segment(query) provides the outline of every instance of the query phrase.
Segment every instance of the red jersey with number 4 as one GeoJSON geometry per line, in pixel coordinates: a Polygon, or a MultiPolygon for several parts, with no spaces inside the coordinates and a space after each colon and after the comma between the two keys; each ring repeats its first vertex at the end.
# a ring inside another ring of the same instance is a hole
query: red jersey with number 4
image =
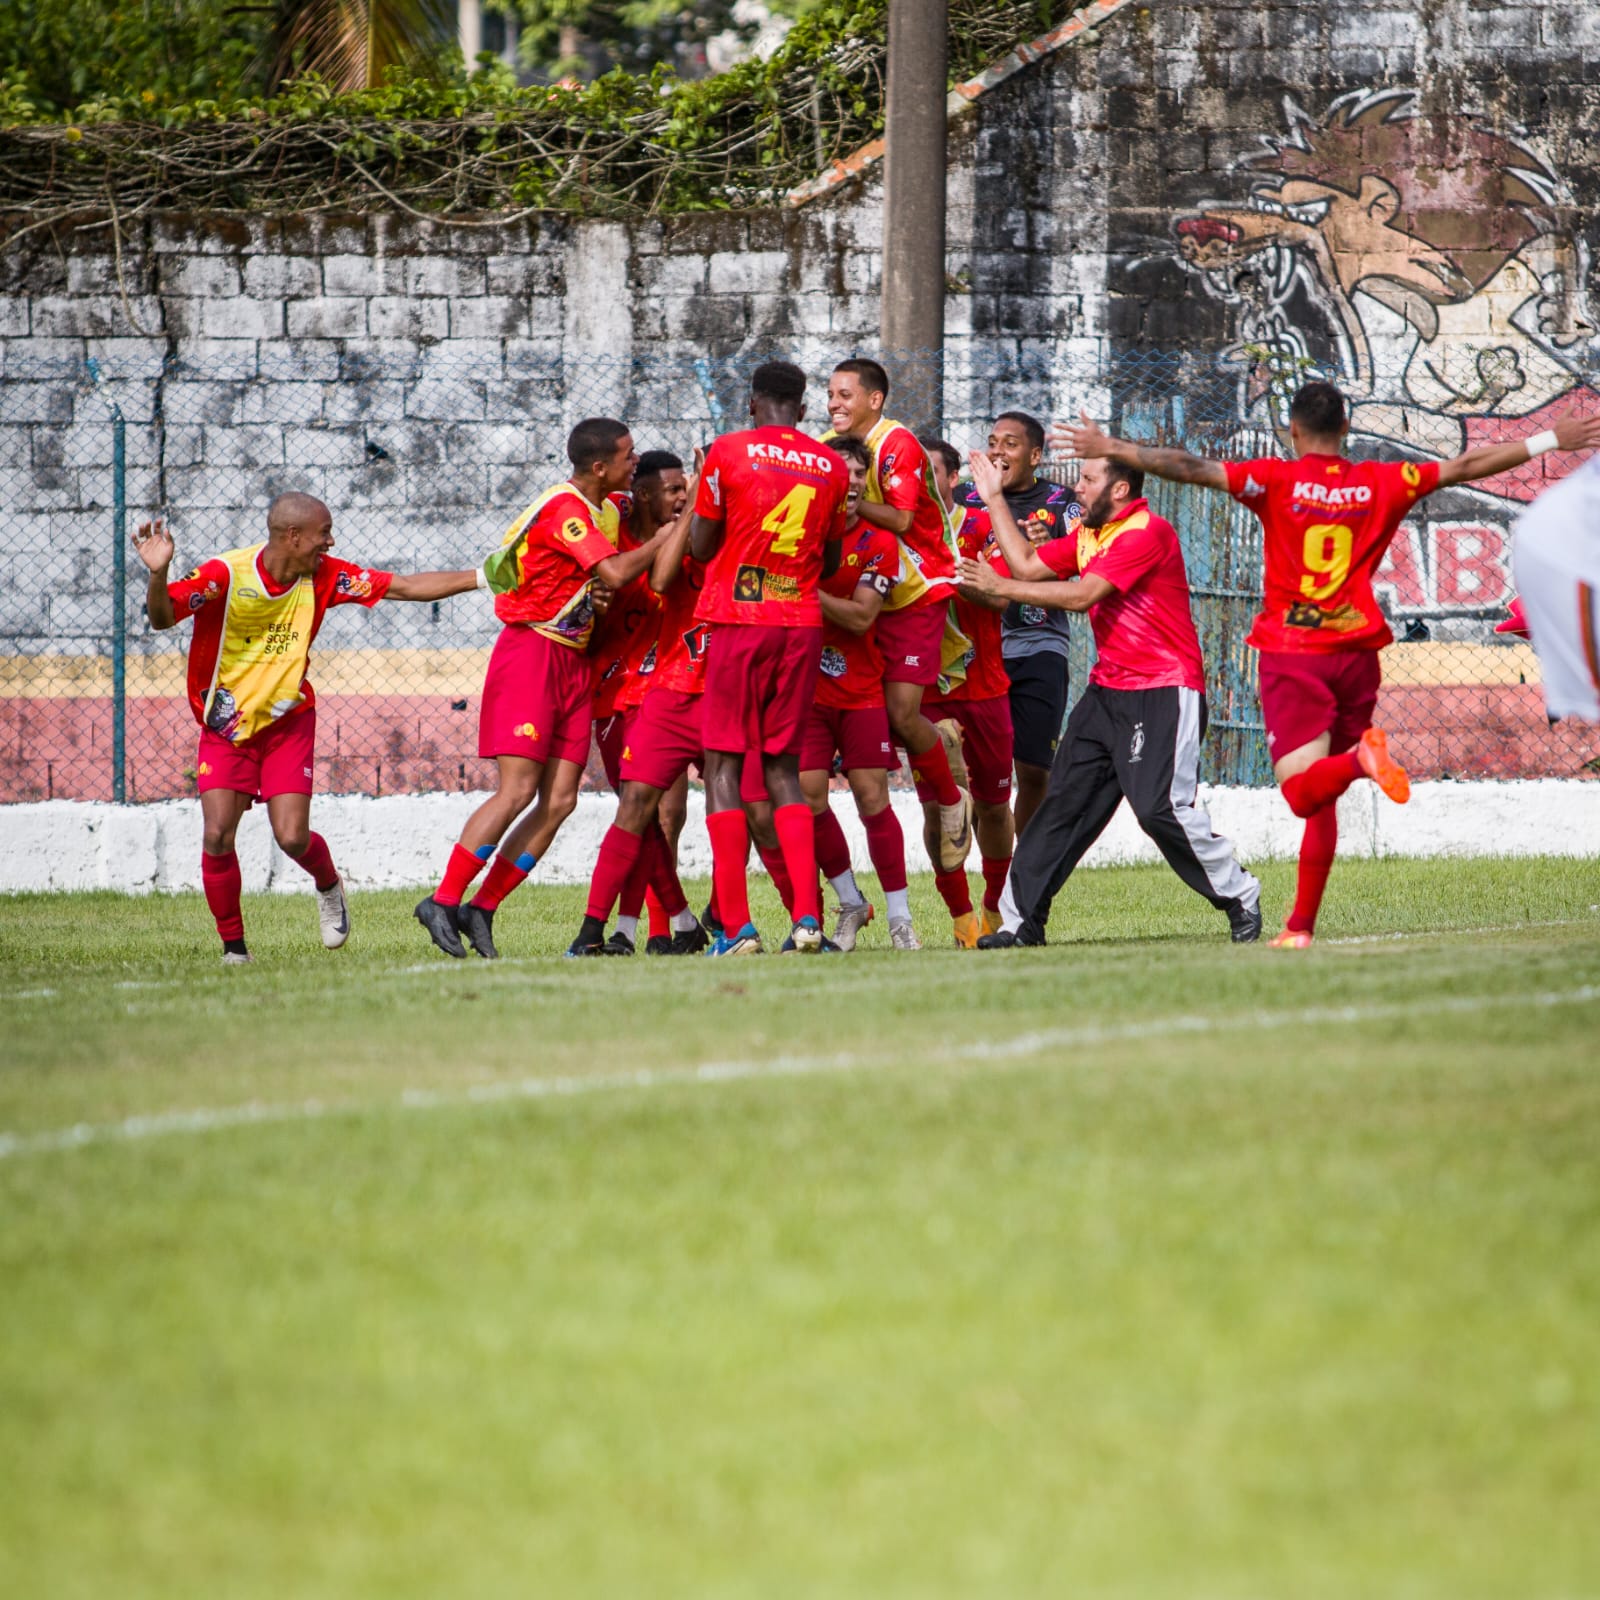
{"type": "Polygon", "coordinates": [[[1039,556],[1059,577],[1100,576],[1116,591],[1088,610],[1099,658],[1090,673],[1090,682],[1109,689],[1134,690],[1174,687],[1205,691],[1203,660],[1191,610],[1190,594],[1180,543],[1171,524],[1151,513],[1144,498],[1127,503],[1120,518],[1095,530],[1080,524],[1076,535],[1059,538],[1038,547],[1039,556]]]}
{"type": "Polygon", "coordinates": [[[695,510],[700,517],[725,523],[723,542],[707,566],[706,581],[696,614],[701,621],[763,626],[814,627],[822,622],[818,594],[825,543],[843,537],[848,479],[847,463],[832,449],[791,428],[765,427],[723,435],[712,444],[701,472],[695,510]]]}
{"type": "MultiPolygon", "coordinates": [[[[1005,611],[991,609],[966,599],[956,592],[952,604],[952,620],[970,643],[965,660],[965,677],[939,698],[945,701],[978,701],[1008,696],[1011,684],[1002,659],[1002,628],[1005,611]]],[[[981,507],[967,512],[959,533],[959,547],[962,558],[985,559],[1001,577],[1011,577],[1010,570],[993,536],[989,514],[981,507]]]]}
{"type": "MultiPolygon", "coordinates": [[[[859,635],[825,619],[816,702],[822,706],[850,709],[865,709],[883,705],[884,660],[876,642],[876,625],[859,635]]],[[[847,530],[838,571],[821,582],[822,591],[839,600],[852,600],[858,587],[866,583],[886,601],[893,592],[900,559],[900,546],[892,532],[860,521],[847,530]]]]}
{"type": "Polygon", "coordinates": [[[1373,577],[1399,526],[1414,504],[1438,486],[1439,463],[1352,462],[1336,456],[1308,455],[1293,461],[1271,458],[1226,463],[1229,494],[1256,514],[1263,526],[1265,546],[1264,603],[1246,642],[1261,651],[1322,652],[1381,649],[1394,637],[1373,593],[1373,577]]]}
{"type": "Polygon", "coordinates": [[[685,553],[680,574],[663,594],[654,666],[647,680],[648,690],[670,690],[685,694],[701,694],[705,684],[706,646],[712,630],[711,624],[697,618],[696,611],[704,589],[707,566],[685,553]]]}

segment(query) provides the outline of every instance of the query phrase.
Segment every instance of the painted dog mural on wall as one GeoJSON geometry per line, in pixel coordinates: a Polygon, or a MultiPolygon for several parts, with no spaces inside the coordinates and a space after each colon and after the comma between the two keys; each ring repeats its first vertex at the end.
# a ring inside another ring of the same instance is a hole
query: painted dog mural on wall
{"type": "MultiPolygon", "coordinates": [[[[1587,298],[1589,261],[1577,207],[1558,174],[1527,138],[1467,115],[1425,113],[1414,90],[1388,89],[1341,95],[1319,119],[1286,101],[1286,131],[1239,164],[1251,191],[1243,201],[1209,204],[1174,220],[1175,253],[1208,293],[1233,309],[1245,416],[1283,429],[1288,395],[1305,376],[1327,376],[1348,394],[1357,444],[1446,457],[1477,444],[1539,432],[1555,416],[1600,409],[1592,379],[1600,367],[1600,326],[1587,298]]],[[[1544,457],[1539,465],[1427,504],[1428,524],[1397,539],[1386,573],[1396,613],[1445,614],[1493,609],[1507,599],[1506,531],[1515,510],[1573,463],[1544,457]]]]}

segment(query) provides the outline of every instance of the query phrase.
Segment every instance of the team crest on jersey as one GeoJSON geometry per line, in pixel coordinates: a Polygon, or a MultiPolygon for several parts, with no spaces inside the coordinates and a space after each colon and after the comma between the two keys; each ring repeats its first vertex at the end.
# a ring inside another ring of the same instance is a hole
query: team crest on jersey
{"type": "Polygon", "coordinates": [[[733,588],[733,601],[741,603],[760,603],[764,598],[768,576],[767,569],[749,564],[737,567],[733,588]]]}
{"type": "Polygon", "coordinates": [[[828,646],[822,650],[820,669],[823,674],[831,679],[841,679],[846,675],[848,668],[847,658],[836,647],[828,646]]]}
{"type": "Polygon", "coordinates": [[[576,544],[582,542],[588,530],[585,524],[581,519],[575,517],[567,519],[563,524],[559,534],[562,540],[570,544],[576,544]]]}
{"type": "Polygon", "coordinates": [[[1043,608],[1028,604],[1022,604],[1020,608],[1021,619],[1027,626],[1041,626],[1047,623],[1049,619],[1048,612],[1043,608]]]}
{"type": "Polygon", "coordinates": [[[356,599],[365,598],[372,593],[373,586],[370,572],[363,570],[355,574],[341,572],[337,577],[335,586],[336,592],[356,599]]]}
{"type": "Polygon", "coordinates": [[[1420,468],[1416,464],[1409,462],[1404,462],[1401,468],[1401,476],[1408,488],[1414,492],[1419,488],[1422,476],[1420,468]]]}

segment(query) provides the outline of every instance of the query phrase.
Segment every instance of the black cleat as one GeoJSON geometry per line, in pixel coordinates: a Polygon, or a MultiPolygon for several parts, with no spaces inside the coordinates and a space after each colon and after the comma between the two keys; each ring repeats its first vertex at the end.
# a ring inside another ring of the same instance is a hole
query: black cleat
{"type": "Polygon", "coordinates": [[[635,948],[633,942],[619,930],[613,932],[601,947],[599,953],[605,956],[618,956],[631,957],[635,955],[635,948]]]}
{"type": "Polygon", "coordinates": [[[457,923],[462,935],[481,958],[488,960],[499,959],[499,953],[492,937],[492,927],[494,912],[465,903],[457,910],[457,923]]]}
{"type": "Polygon", "coordinates": [[[1259,903],[1248,909],[1236,902],[1228,911],[1232,943],[1243,944],[1257,942],[1261,936],[1263,921],[1259,903]]]}
{"type": "Polygon", "coordinates": [[[980,936],[976,942],[975,948],[990,950],[1045,945],[1045,940],[1041,937],[1037,938],[1029,937],[1023,932],[1012,932],[1002,928],[992,933],[980,936]]]}
{"type": "Polygon", "coordinates": [[[679,931],[672,936],[667,953],[674,956],[686,956],[702,954],[711,944],[711,937],[704,926],[698,924],[692,928],[679,931]]]}
{"type": "Polygon", "coordinates": [[[606,953],[604,936],[605,928],[603,921],[594,917],[585,915],[577,935],[565,953],[565,958],[577,958],[599,956],[606,953]]]}
{"type": "Polygon", "coordinates": [[[440,905],[431,894],[416,905],[413,915],[428,932],[433,943],[445,954],[458,959],[465,959],[466,951],[460,939],[455,908],[440,905]]]}
{"type": "Polygon", "coordinates": [[[726,931],[719,918],[714,915],[712,906],[709,902],[700,919],[701,928],[707,936],[708,943],[723,936],[726,931]]]}
{"type": "Polygon", "coordinates": [[[648,956],[662,956],[675,953],[672,948],[673,944],[673,936],[665,934],[650,936],[646,941],[644,953],[648,956]]]}

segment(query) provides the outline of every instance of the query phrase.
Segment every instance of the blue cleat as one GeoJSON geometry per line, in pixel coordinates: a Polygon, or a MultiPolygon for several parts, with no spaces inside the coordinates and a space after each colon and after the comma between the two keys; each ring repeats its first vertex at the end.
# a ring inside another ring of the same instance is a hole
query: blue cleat
{"type": "Polygon", "coordinates": [[[811,954],[819,953],[823,950],[824,941],[820,923],[815,917],[808,916],[795,920],[789,937],[782,948],[784,952],[811,954]]]}
{"type": "Polygon", "coordinates": [[[710,957],[753,955],[764,953],[759,933],[752,923],[746,923],[738,932],[731,935],[725,932],[718,935],[704,954],[710,957]]]}

